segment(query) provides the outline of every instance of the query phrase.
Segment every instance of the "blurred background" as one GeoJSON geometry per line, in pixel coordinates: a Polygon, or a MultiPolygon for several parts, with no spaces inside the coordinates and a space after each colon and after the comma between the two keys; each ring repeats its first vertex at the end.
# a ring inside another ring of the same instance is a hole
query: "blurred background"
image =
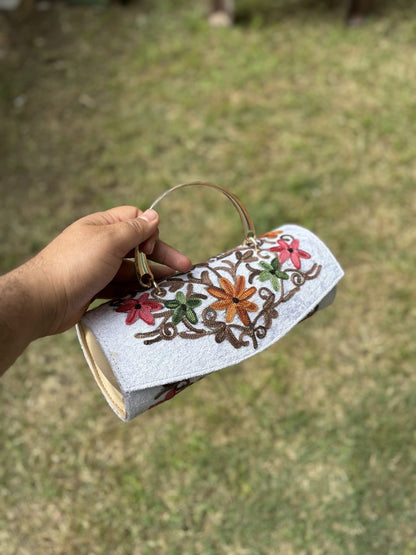
{"type": "MultiPolygon", "coordinates": [[[[238,0],[227,28],[210,25],[211,9],[205,0],[134,0],[124,5],[102,0],[74,0],[68,3],[26,2],[0,13],[0,138],[0,271],[6,272],[38,251],[68,224],[85,214],[125,203],[146,208],[158,195],[177,183],[197,179],[213,181],[235,192],[246,205],[260,234],[289,221],[308,227],[328,244],[347,272],[333,306],[304,322],[273,347],[242,364],[210,376],[168,402],[126,424],[117,419],[99,392],[84,360],[74,330],[33,343],[0,381],[1,440],[0,459],[0,553],[7,554],[383,554],[416,554],[416,429],[415,230],[416,4],[410,0],[372,2],[351,16],[348,2],[300,0],[238,0]]],[[[162,236],[197,262],[241,242],[240,222],[231,205],[212,191],[186,189],[160,204],[162,236]]]]}

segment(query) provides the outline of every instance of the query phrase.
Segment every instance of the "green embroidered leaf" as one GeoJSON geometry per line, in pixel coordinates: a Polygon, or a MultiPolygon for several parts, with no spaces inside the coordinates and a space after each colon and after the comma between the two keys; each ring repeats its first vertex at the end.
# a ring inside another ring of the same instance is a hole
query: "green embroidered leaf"
{"type": "Polygon", "coordinates": [[[178,325],[182,320],[185,314],[185,312],[181,306],[179,306],[175,311],[173,314],[172,318],[172,322],[174,325],[178,325]]]}
{"type": "Polygon", "coordinates": [[[272,265],[266,262],[262,261],[260,261],[260,263],[261,267],[265,269],[267,271],[273,270],[274,269],[272,265]]]}
{"type": "Polygon", "coordinates": [[[187,307],[186,312],[186,317],[191,324],[196,324],[198,321],[197,315],[193,309],[189,307],[187,307]]]}
{"type": "Polygon", "coordinates": [[[279,261],[278,257],[277,257],[273,259],[271,263],[272,269],[276,271],[279,270],[279,269],[281,265],[279,261]]]}
{"type": "Polygon", "coordinates": [[[201,299],[195,298],[186,299],[186,298],[183,292],[179,291],[176,295],[176,299],[172,300],[165,301],[165,306],[170,309],[174,309],[174,312],[172,316],[172,324],[177,325],[182,321],[185,316],[191,324],[196,324],[198,321],[197,315],[193,309],[200,305],[202,303],[201,299]]]}
{"type": "Polygon", "coordinates": [[[270,271],[262,271],[258,277],[258,279],[263,282],[264,282],[270,279],[271,278],[271,274],[270,271]]]}
{"type": "Polygon", "coordinates": [[[164,302],[165,306],[170,309],[175,309],[179,307],[180,305],[180,303],[176,300],[169,300],[164,302]]]}
{"type": "Polygon", "coordinates": [[[176,295],[176,300],[181,304],[186,304],[186,298],[183,292],[182,291],[178,291],[176,295]]]}
{"type": "Polygon", "coordinates": [[[194,298],[189,298],[186,302],[187,307],[194,308],[200,305],[202,301],[200,300],[202,299],[194,298]]]}
{"type": "Polygon", "coordinates": [[[276,270],[275,274],[278,278],[285,279],[289,279],[289,278],[288,274],[282,271],[278,271],[276,270]]]}
{"type": "Polygon", "coordinates": [[[271,274],[270,276],[270,280],[273,288],[275,291],[279,291],[280,289],[280,284],[278,278],[274,275],[271,274]]]}

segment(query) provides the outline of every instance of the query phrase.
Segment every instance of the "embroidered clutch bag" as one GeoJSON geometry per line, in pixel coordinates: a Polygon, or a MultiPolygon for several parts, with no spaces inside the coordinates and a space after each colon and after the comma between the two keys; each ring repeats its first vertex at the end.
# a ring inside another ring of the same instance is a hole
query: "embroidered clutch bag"
{"type": "Polygon", "coordinates": [[[220,190],[230,199],[240,215],[245,235],[243,243],[202,263],[196,264],[189,272],[174,275],[156,284],[144,254],[136,249],[135,258],[137,272],[142,290],[121,299],[115,299],[86,313],[77,326],[78,336],[88,364],[101,390],[112,408],[122,420],[128,421],[143,412],[167,400],[208,374],[238,363],[262,351],[276,342],[298,323],[333,301],[338,281],[343,277],[343,270],[325,244],[308,230],[296,225],[283,225],[257,238],[250,216],[235,195],[216,185],[202,182],[195,182],[176,186],[157,199],[152,206],[176,189],[193,185],[203,185],[220,190]]]}

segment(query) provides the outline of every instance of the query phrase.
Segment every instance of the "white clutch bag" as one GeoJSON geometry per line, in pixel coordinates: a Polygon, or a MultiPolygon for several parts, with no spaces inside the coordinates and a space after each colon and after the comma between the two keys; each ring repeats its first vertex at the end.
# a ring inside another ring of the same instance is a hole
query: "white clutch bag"
{"type": "Polygon", "coordinates": [[[78,336],[88,364],[102,392],[115,413],[124,421],[128,421],[143,412],[169,399],[206,375],[237,363],[259,353],[274,344],[299,322],[334,301],[337,284],[343,276],[343,270],[326,245],[311,232],[297,225],[283,225],[257,238],[250,217],[241,202],[231,192],[211,183],[195,182],[176,186],[157,199],[152,206],[176,189],[196,185],[202,185],[218,189],[230,199],[240,215],[245,235],[242,244],[194,266],[189,272],[174,275],[156,284],[144,254],[136,250],[135,260],[141,290],[121,299],[115,299],[87,312],[77,326],[78,336]]]}

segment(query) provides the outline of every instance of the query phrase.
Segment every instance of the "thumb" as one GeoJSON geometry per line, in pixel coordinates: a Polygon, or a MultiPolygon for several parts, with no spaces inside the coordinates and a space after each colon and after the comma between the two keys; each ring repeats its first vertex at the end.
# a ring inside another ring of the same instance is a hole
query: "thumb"
{"type": "Polygon", "coordinates": [[[115,248],[119,251],[118,253],[122,258],[131,250],[149,238],[156,230],[159,223],[159,217],[156,211],[149,209],[136,218],[115,223],[111,226],[112,230],[111,239],[115,248]]]}

